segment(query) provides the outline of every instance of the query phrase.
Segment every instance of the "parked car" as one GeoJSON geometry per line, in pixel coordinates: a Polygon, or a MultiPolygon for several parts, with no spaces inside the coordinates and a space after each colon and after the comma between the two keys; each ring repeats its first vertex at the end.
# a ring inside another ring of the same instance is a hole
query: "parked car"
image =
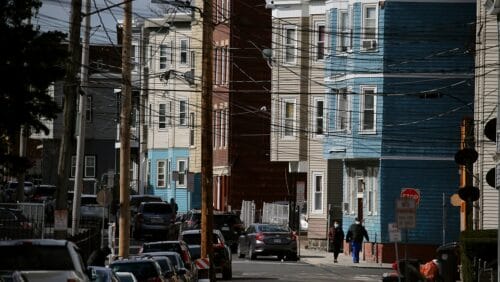
{"type": "Polygon", "coordinates": [[[138,210],[133,219],[132,230],[132,234],[135,239],[139,239],[147,237],[152,237],[167,238],[170,227],[175,219],[175,215],[173,210],[170,205],[164,202],[142,202],[140,205],[138,210]]]}
{"type": "Polygon", "coordinates": [[[243,232],[239,239],[237,254],[241,259],[247,255],[252,261],[258,256],[277,256],[279,260],[286,258],[290,260],[298,260],[297,251],[297,238],[294,232],[288,227],[275,224],[262,224],[257,223],[253,224],[250,224],[248,228],[243,232]]]}
{"type": "Polygon", "coordinates": [[[184,264],[184,268],[185,268],[189,271],[196,282],[198,275],[198,271],[194,264],[194,260],[192,258],[191,251],[185,241],[179,240],[173,240],[171,241],[165,241],[145,242],[140,250],[139,249],[139,254],[145,253],[162,252],[168,252],[170,251],[178,253],[181,257],[184,264]]]}
{"type": "Polygon", "coordinates": [[[129,272],[121,272],[120,271],[116,272],[116,274],[119,278],[120,280],[120,282],[138,282],[137,278],[135,277],[133,273],[129,272]]]}
{"type": "MultiPolygon", "coordinates": [[[[220,230],[214,229],[212,234],[213,252],[213,262],[216,272],[222,274],[224,280],[230,280],[232,277],[232,257],[230,248],[226,244],[223,236],[220,230]]],[[[185,241],[188,245],[192,255],[192,259],[196,259],[200,258],[201,242],[201,229],[196,229],[194,230],[188,230],[182,231],[180,235],[180,239],[185,241]]]]}
{"type": "MultiPolygon", "coordinates": [[[[241,233],[244,229],[243,223],[238,215],[234,213],[230,212],[217,212],[215,211],[213,215],[213,228],[221,231],[224,237],[226,244],[230,247],[232,252],[235,253],[237,249],[238,239],[241,233]]],[[[201,210],[190,210],[187,214],[183,223],[182,228],[184,230],[201,229],[201,210]]]]}
{"type": "Polygon", "coordinates": [[[8,208],[0,207],[0,240],[17,239],[33,238],[34,234],[34,229],[31,223],[24,215],[20,209],[12,209],[8,208]]]}
{"type": "Polygon", "coordinates": [[[54,199],[56,191],[56,186],[54,185],[42,184],[40,185],[36,185],[33,190],[33,193],[31,197],[31,202],[41,203],[44,202],[48,202],[54,199]]]}
{"type": "Polygon", "coordinates": [[[81,196],[80,213],[80,217],[82,221],[102,221],[104,216],[105,225],[109,219],[109,210],[105,207],[100,205],[97,201],[97,196],[92,194],[82,194],[81,196]]]}
{"type": "Polygon", "coordinates": [[[139,282],[167,282],[162,273],[160,265],[156,261],[152,259],[139,259],[134,259],[113,261],[109,266],[113,271],[118,272],[132,272],[139,282]]]}
{"type": "Polygon", "coordinates": [[[162,271],[163,276],[167,279],[168,282],[178,282],[179,280],[178,275],[174,266],[168,257],[164,256],[158,256],[144,255],[141,257],[145,258],[149,258],[154,260],[159,264],[162,271]]]}
{"type": "Polygon", "coordinates": [[[180,254],[174,251],[162,251],[160,252],[153,252],[143,253],[142,256],[164,256],[169,258],[174,267],[179,279],[179,281],[188,282],[197,281],[197,277],[194,277],[193,273],[187,269],[185,267],[184,263],[180,254]]]}
{"type": "MultiPolygon", "coordinates": [[[[10,181],[8,182],[7,182],[4,188],[4,193],[5,201],[8,202],[15,202],[16,198],[16,193],[18,185],[18,181],[10,181]]],[[[29,199],[33,193],[34,186],[32,182],[25,181],[24,184],[24,192],[25,196],[29,199]]]]}
{"type": "Polygon", "coordinates": [[[130,198],[130,209],[132,218],[135,215],[139,209],[139,206],[144,202],[163,202],[162,198],[158,196],[150,195],[131,195],[130,198]]]}
{"type": "Polygon", "coordinates": [[[33,239],[29,240],[20,240],[0,241],[0,273],[19,271],[24,278],[28,281],[61,281],[90,282],[89,277],[78,248],[74,243],[66,240],[40,239],[33,239]]]}
{"type": "Polygon", "coordinates": [[[120,278],[116,275],[116,273],[109,268],[105,267],[97,266],[89,266],[88,268],[90,276],[90,280],[92,281],[99,282],[121,282],[120,278]]]}

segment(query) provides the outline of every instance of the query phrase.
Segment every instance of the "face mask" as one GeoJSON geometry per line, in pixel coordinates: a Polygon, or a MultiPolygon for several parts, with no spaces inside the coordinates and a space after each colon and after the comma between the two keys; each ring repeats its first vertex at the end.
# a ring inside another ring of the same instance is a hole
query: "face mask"
{"type": "Polygon", "coordinates": [[[334,226],[336,229],[339,225],[338,224],[334,224],[334,226]]]}
{"type": "Polygon", "coordinates": [[[360,222],[359,221],[355,221],[356,224],[360,224],[360,222]]]}

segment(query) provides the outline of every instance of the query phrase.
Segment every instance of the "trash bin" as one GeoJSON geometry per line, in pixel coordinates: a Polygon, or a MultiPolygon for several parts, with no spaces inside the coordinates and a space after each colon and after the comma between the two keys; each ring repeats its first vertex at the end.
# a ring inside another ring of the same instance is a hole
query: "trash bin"
{"type": "Polygon", "coordinates": [[[441,246],[436,250],[437,254],[437,258],[440,264],[440,275],[444,282],[453,282],[460,279],[460,275],[458,266],[460,263],[460,259],[459,246],[458,242],[452,242],[441,246]]]}

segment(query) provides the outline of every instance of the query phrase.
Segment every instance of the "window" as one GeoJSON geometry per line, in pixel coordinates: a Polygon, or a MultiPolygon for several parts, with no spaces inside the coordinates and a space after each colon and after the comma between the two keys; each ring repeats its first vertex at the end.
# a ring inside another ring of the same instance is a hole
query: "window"
{"type": "Polygon", "coordinates": [[[177,186],[182,187],[186,187],[186,172],[187,168],[186,165],[186,160],[178,160],[177,166],[178,170],[178,177],[177,186]]]}
{"type": "Polygon", "coordinates": [[[192,112],[190,114],[190,119],[189,124],[190,128],[189,133],[189,144],[190,146],[194,146],[195,144],[195,114],[196,113],[192,112]]]}
{"type": "Polygon", "coordinates": [[[169,49],[170,48],[166,45],[161,44],[159,48],[160,48],[159,63],[159,68],[160,70],[164,70],[167,69],[168,65],[169,49]]]}
{"type": "Polygon", "coordinates": [[[158,119],[158,125],[159,129],[165,129],[166,127],[166,104],[159,104],[158,119]]]}
{"type": "Polygon", "coordinates": [[[165,168],[166,164],[166,161],[164,160],[161,160],[157,161],[157,187],[160,188],[164,188],[166,183],[165,180],[166,172],[165,168]]]}
{"type": "Polygon", "coordinates": [[[214,110],[212,113],[212,139],[213,144],[212,144],[215,149],[217,142],[217,133],[216,135],[217,129],[217,125],[216,123],[217,119],[217,115],[218,111],[214,110]]]}
{"type": "Polygon", "coordinates": [[[372,167],[367,169],[367,178],[366,182],[365,187],[367,194],[367,209],[369,213],[374,215],[378,212],[377,208],[377,204],[378,182],[378,168],[374,167],[372,167]]]}
{"type": "Polygon", "coordinates": [[[226,84],[227,82],[227,74],[228,62],[227,55],[228,49],[227,47],[223,47],[222,49],[221,47],[221,84],[226,84]]]}
{"type": "Polygon", "coordinates": [[[71,168],[70,177],[73,178],[76,176],[76,156],[72,156],[71,161],[71,168]]]}
{"type": "Polygon", "coordinates": [[[314,102],[315,103],[314,114],[314,124],[313,126],[314,130],[314,134],[317,136],[322,136],[324,133],[325,124],[324,111],[324,100],[321,98],[316,98],[314,102]]]}
{"type": "Polygon", "coordinates": [[[220,115],[220,147],[224,147],[225,145],[225,126],[226,128],[225,110],[221,110],[220,115]]]}
{"type": "Polygon", "coordinates": [[[337,101],[336,122],[336,126],[337,130],[343,130],[341,131],[349,130],[350,128],[350,121],[349,100],[349,96],[346,88],[342,88],[337,90],[337,101]]]}
{"type": "Polygon", "coordinates": [[[149,110],[148,125],[151,126],[152,124],[152,106],[150,103],[148,109],[149,110]]]}
{"type": "Polygon", "coordinates": [[[85,156],[84,161],[85,165],[84,176],[86,178],[95,178],[96,174],[96,157],[94,156],[85,156]]]}
{"type": "Polygon", "coordinates": [[[297,34],[296,29],[297,28],[288,26],[289,27],[285,27],[284,32],[285,36],[284,41],[285,50],[284,57],[284,62],[288,64],[292,64],[296,63],[297,41],[297,34]]]}
{"type": "Polygon", "coordinates": [[[185,100],[180,100],[179,103],[179,125],[186,126],[187,124],[187,101],[185,100]]]}
{"type": "Polygon", "coordinates": [[[152,160],[148,159],[147,164],[147,181],[148,185],[152,182],[150,182],[151,180],[151,161],[152,160]]]}
{"type": "Polygon", "coordinates": [[[93,96],[91,95],[87,95],[86,112],[86,121],[90,123],[92,123],[93,119],[93,103],[92,105],[93,100],[93,96]]]}
{"type": "Polygon", "coordinates": [[[362,87],[361,104],[361,131],[375,131],[376,119],[376,114],[375,109],[376,103],[375,88],[371,87],[362,87]]]}
{"type": "Polygon", "coordinates": [[[188,44],[188,40],[186,39],[181,39],[180,42],[180,64],[188,64],[188,48],[189,48],[188,44]]]}
{"type": "Polygon", "coordinates": [[[339,36],[338,41],[339,51],[342,52],[346,52],[351,50],[352,48],[351,43],[349,21],[348,12],[346,11],[340,11],[339,14],[338,26],[339,30],[339,36]]]}
{"type": "Polygon", "coordinates": [[[313,211],[317,212],[321,212],[323,208],[322,209],[323,191],[323,175],[318,173],[313,173],[313,194],[314,192],[313,199],[313,211]]]}
{"type": "Polygon", "coordinates": [[[224,146],[227,146],[228,142],[229,128],[229,109],[225,109],[224,113],[225,113],[225,131],[224,146]]]}
{"type": "Polygon", "coordinates": [[[368,5],[363,6],[363,13],[362,44],[362,50],[372,50],[376,48],[376,43],[377,43],[376,39],[377,17],[377,11],[376,6],[368,5]]]}
{"type": "Polygon", "coordinates": [[[219,63],[220,57],[220,48],[216,47],[214,49],[214,82],[216,85],[220,84],[220,69],[219,71],[220,65],[220,61],[219,63]]]}
{"type": "Polygon", "coordinates": [[[171,160],[168,160],[166,164],[167,164],[166,173],[165,171],[166,177],[166,187],[171,187],[171,160]]]}
{"type": "Polygon", "coordinates": [[[316,25],[316,30],[317,28],[316,35],[316,57],[315,57],[317,61],[322,60],[324,59],[325,53],[325,34],[326,36],[325,29],[325,25],[322,23],[316,25]]]}
{"type": "Polygon", "coordinates": [[[294,136],[295,134],[295,114],[296,116],[295,110],[296,112],[295,105],[295,101],[294,99],[290,99],[288,100],[284,100],[283,119],[283,129],[284,135],[285,137],[294,136]]]}

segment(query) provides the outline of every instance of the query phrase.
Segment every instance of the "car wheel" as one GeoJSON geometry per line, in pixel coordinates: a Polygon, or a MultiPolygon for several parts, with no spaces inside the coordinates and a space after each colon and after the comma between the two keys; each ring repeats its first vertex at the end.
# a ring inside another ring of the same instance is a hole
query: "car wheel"
{"type": "Polygon", "coordinates": [[[232,278],[232,267],[229,267],[224,269],[223,270],[222,274],[223,280],[231,280],[232,278]]]}
{"type": "Polygon", "coordinates": [[[257,257],[255,253],[254,254],[253,250],[251,246],[249,246],[248,253],[250,260],[255,260],[257,257]]]}
{"type": "Polygon", "coordinates": [[[278,260],[281,260],[279,261],[283,260],[284,256],[280,254],[280,255],[277,256],[278,260]]]}
{"type": "Polygon", "coordinates": [[[241,252],[241,248],[239,244],[238,244],[237,248],[237,252],[238,258],[244,258],[245,256],[245,254],[241,252]]]}

